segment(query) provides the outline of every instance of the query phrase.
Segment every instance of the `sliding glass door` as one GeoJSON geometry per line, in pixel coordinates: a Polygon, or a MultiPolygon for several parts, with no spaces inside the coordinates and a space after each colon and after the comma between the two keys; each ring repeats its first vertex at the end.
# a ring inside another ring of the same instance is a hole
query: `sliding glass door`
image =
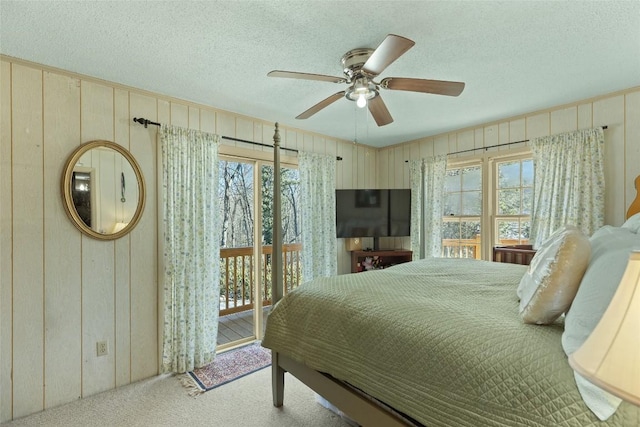
{"type": "Polygon", "coordinates": [[[222,207],[221,212],[220,249],[221,262],[220,295],[220,311],[218,333],[218,345],[221,346],[254,338],[255,291],[254,280],[255,263],[254,254],[256,206],[255,176],[256,162],[250,162],[222,159],[220,163],[220,172],[219,195],[222,207]]]}
{"type": "MultiPolygon", "coordinates": [[[[273,166],[260,161],[221,157],[219,195],[222,206],[221,210],[220,251],[221,261],[219,330],[218,335],[218,348],[222,349],[262,337],[266,313],[271,303],[271,266],[273,223],[273,166]]],[[[284,280],[286,291],[294,288],[301,282],[300,271],[301,259],[299,197],[299,181],[297,169],[281,168],[282,190],[284,280]]]]}

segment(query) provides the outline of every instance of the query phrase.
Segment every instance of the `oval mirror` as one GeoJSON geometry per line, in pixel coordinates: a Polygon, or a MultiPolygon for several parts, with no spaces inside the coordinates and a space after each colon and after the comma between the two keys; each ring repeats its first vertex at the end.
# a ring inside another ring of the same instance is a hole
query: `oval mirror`
{"type": "Polygon", "coordinates": [[[120,238],[130,232],[141,218],[145,203],[145,184],[139,165],[127,149],[110,141],[98,140],[84,143],[74,151],[67,160],[62,177],[62,191],[65,210],[75,226],[82,232],[96,239],[109,240],[120,238]]]}

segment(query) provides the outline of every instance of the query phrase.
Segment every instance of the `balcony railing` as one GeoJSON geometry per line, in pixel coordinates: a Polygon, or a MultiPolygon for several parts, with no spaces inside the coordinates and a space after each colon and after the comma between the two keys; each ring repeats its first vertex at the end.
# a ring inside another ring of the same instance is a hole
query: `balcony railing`
{"type": "MultiPolygon", "coordinates": [[[[254,270],[255,266],[252,247],[220,249],[221,265],[220,304],[220,316],[254,309],[256,287],[254,283],[254,270]]],[[[302,244],[284,244],[283,249],[283,288],[285,294],[299,285],[302,281],[301,272],[301,254],[302,244]]],[[[273,251],[272,246],[263,246],[261,253],[262,260],[260,274],[262,286],[257,297],[262,299],[263,306],[271,305],[271,258],[273,251]]]]}
{"type": "MultiPolygon", "coordinates": [[[[442,239],[442,257],[451,258],[464,258],[481,259],[481,235],[476,235],[475,239],[442,239]]],[[[523,244],[528,244],[528,240],[524,239],[499,239],[498,244],[503,246],[523,244]]]]}
{"type": "Polygon", "coordinates": [[[481,235],[476,235],[475,239],[442,239],[442,257],[447,258],[464,258],[481,259],[481,235]]]}

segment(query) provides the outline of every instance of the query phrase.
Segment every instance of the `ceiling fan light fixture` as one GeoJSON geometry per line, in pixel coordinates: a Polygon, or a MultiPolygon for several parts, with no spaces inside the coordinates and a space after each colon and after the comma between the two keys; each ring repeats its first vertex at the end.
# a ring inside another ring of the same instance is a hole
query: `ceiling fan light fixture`
{"type": "Polygon", "coordinates": [[[367,100],[364,92],[361,92],[358,97],[356,104],[359,108],[363,108],[366,106],[367,100]]]}
{"type": "Polygon", "coordinates": [[[368,100],[372,99],[379,95],[379,94],[375,85],[365,79],[358,79],[353,85],[349,87],[345,93],[346,98],[352,101],[356,101],[357,106],[361,108],[365,107],[368,100]]]}

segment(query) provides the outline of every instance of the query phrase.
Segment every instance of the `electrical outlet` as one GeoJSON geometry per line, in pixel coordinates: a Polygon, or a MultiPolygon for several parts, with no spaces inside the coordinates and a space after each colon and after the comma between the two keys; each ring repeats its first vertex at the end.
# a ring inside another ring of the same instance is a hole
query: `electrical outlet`
{"type": "Polygon", "coordinates": [[[106,341],[98,341],[96,347],[97,345],[97,356],[104,356],[108,355],[108,342],[106,341]]]}

